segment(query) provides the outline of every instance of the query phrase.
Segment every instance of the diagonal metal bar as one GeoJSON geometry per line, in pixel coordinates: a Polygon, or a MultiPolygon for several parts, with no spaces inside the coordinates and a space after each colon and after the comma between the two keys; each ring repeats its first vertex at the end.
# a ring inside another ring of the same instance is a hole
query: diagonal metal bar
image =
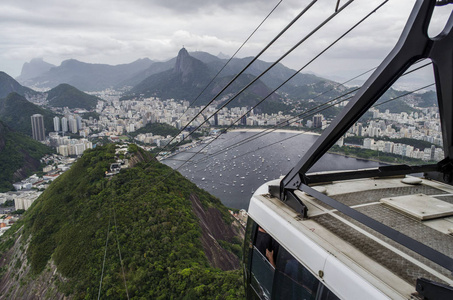
{"type": "Polygon", "coordinates": [[[306,183],[305,174],[333,145],[391,86],[410,66],[420,59],[427,58],[432,59],[434,67],[441,119],[445,155],[450,158],[453,153],[453,122],[450,117],[453,113],[453,95],[451,82],[453,82],[453,57],[451,52],[453,41],[452,31],[453,23],[453,17],[451,17],[442,33],[434,38],[430,38],[427,31],[436,2],[435,0],[417,0],[400,38],[395,47],[352,99],[341,113],[322,134],[296,165],[281,182],[281,199],[285,197],[285,189],[297,189],[302,183],[306,183]]]}

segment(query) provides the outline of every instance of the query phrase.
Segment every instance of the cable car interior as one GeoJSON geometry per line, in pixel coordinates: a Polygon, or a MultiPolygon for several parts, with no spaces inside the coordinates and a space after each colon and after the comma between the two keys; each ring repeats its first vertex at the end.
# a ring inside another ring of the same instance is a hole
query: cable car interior
{"type": "Polygon", "coordinates": [[[453,12],[441,33],[434,37],[428,36],[428,28],[436,5],[447,5],[453,1],[417,0],[397,44],[344,108],[285,177],[265,183],[255,191],[250,201],[244,248],[244,270],[247,299],[453,299],[453,61],[453,12]],[[424,58],[432,62],[441,128],[444,158],[437,162],[418,165],[403,164],[395,165],[382,165],[372,169],[323,172],[311,172],[313,167],[353,126],[408,69],[424,58]]]}

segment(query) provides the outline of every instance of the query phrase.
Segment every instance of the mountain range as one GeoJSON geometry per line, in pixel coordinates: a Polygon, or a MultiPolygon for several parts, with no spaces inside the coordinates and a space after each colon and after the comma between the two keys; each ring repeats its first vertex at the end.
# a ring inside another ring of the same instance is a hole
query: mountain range
{"type": "Polygon", "coordinates": [[[53,118],[57,115],[48,108],[50,107],[58,107],[79,108],[88,110],[92,110],[100,99],[94,96],[85,93],[67,84],[61,84],[54,88],[46,92],[37,92],[23,86],[11,77],[5,73],[0,72],[0,109],[0,120],[10,128],[27,136],[31,136],[31,123],[30,119],[33,114],[43,114],[46,133],[53,131],[53,118]],[[28,100],[35,100],[40,99],[39,101],[47,102],[47,105],[37,105],[28,100]]]}
{"type": "Polygon", "coordinates": [[[10,94],[10,93],[15,92],[23,96],[33,96],[39,93],[27,87],[22,85],[6,73],[1,71],[0,72],[0,98],[4,98],[10,94]]]}
{"type": "MultiPolygon", "coordinates": [[[[65,84],[67,94],[72,94],[73,89],[68,89],[69,85],[83,91],[99,91],[107,88],[124,89],[123,99],[132,99],[142,97],[157,97],[168,99],[187,100],[191,102],[196,101],[196,105],[204,105],[213,99],[253,58],[234,58],[226,64],[228,60],[205,52],[198,51],[190,53],[183,47],[176,57],[164,62],[158,62],[146,58],[122,65],[89,64],[72,59],[63,61],[60,66],[52,66],[39,59],[33,60],[23,66],[23,74],[18,77],[25,85],[31,86],[62,89],[61,84],[65,84]]],[[[255,106],[261,99],[268,98],[255,111],[259,113],[274,113],[280,111],[288,111],[292,109],[297,113],[314,107],[353,90],[333,81],[310,74],[299,73],[278,63],[270,69],[271,63],[256,59],[232,85],[216,98],[214,104],[218,106],[235,97],[228,107],[241,106],[255,106]],[[275,92],[272,91],[294,74],[295,76],[275,92]],[[253,81],[252,85],[236,97],[236,93],[253,81]],[[294,102],[292,106],[288,107],[283,99],[290,99],[294,102]],[[269,72],[257,79],[268,68],[269,72]]],[[[74,105],[67,101],[52,101],[48,103],[55,106],[81,107],[92,110],[96,101],[83,101],[79,98],[74,105]]],[[[402,111],[409,106],[401,104],[396,106],[390,105],[390,112],[398,112],[402,111]]],[[[331,107],[324,114],[329,118],[334,116],[341,108],[331,107]]],[[[12,83],[7,83],[6,86],[10,87],[12,83]]],[[[19,94],[31,93],[30,89],[29,91],[19,94]]],[[[400,99],[393,103],[404,101],[400,99]]]]}
{"type": "MultiPolygon", "coordinates": [[[[74,59],[64,60],[59,67],[52,67],[48,70],[42,69],[44,72],[38,74],[34,73],[33,76],[26,70],[24,74],[24,67],[21,74],[17,79],[23,85],[45,89],[53,88],[63,83],[69,84],[83,91],[97,91],[115,87],[119,85],[124,80],[135,75],[135,74],[148,68],[153,62],[147,58],[140,59],[128,64],[123,64],[114,66],[105,64],[93,64],[81,62],[74,59]]],[[[27,68],[39,69],[34,67],[37,63],[37,61],[33,60],[29,62],[27,68]]]]}
{"type": "MultiPolygon", "coordinates": [[[[233,79],[231,75],[219,76],[208,86],[211,80],[216,74],[215,70],[205,63],[193,57],[183,48],[179,53],[174,64],[173,68],[150,76],[131,89],[129,95],[124,96],[123,99],[132,98],[137,96],[166,98],[183,99],[191,101],[197,99],[197,105],[204,105],[221,91],[224,86],[233,79]]],[[[258,80],[235,100],[234,106],[253,106],[258,100],[270,94],[269,101],[279,103],[281,98],[269,89],[262,81],[258,80]]],[[[243,74],[227,89],[217,98],[220,105],[227,100],[256,77],[250,74],[243,74]]]]}
{"type": "Polygon", "coordinates": [[[16,79],[21,82],[26,82],[26,81],[36,77],[50,70],[52,68],[57,66],[54,65],[46,62],[41,58],[34,58],[29,62],[25,62],[22,68],[21,74],[16,79]]]}
{"type": "MultiPolygon", "coordinates": [[[[200,97],[200,104],[204,104],[214,96],[239,72],[251,61],[253,57],[241,58],[234,58],[227,64],[228,60],[200,51],[190,53],[183,47],[176,57],[164,62],[159,62],[148,59],[141,59],[129,64],[118,65],[90,64],[71,59],[62,62],[60,66],[52,67],[47,70],[43,67],[41,73],[31,78],[29,69],[38,70],[42,64],[42,60],[34,60],[24,65],[23,72],[17,79],[23,84],[27,86],[43,88],[53,88],[62,83],[69,84],[83,91],[98,91],[110,88],[120,89],[133,87],[129,93],[125,93],[125,98],[130,98],[136,95],[153,96],[178,99],[194,100],[208,84],[214,76],[218,73],[217,77],[200,97]],[[32,67],[36,64],[36,68],[32,67]]],[[[242,95],[239,97],[237,106],[253,105],[256,99],[265,97],[283,81],[295,73],[295,71],[281,64],[277,64],[242,95]]],[[[245,86],[257,76],[270,67],[272,63],[256,60],[220,98],[230,96],[245,86]]],[[[289,93],[293,87],[304,87],[320,82],[334,83],[330,81],[311,74],[297,74],[286,86],[281,88],[280,93],[289,93]]],[[[279,102],[280,95],[275,93],[270,96],[270,101],[279,102]]]]}

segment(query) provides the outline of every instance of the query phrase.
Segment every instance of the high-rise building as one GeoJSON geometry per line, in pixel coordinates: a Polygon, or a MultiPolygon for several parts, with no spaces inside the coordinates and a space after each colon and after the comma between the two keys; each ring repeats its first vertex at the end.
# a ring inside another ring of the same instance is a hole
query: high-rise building
{"type": "Polygon", "coordinates": [[[55,116],[53,120],[54,126],[54,130],[55,132],[59,132],[60,130],[60,120],[58,116],[55,116]]]}
{"type": "Polygon", "coordinates": [[[69,127],[72,133],[74,133],[74,134],[78,132],[77,119],[73,118],[70,118],[69,121],[69,127]]]}
{"type": "Polygon", "coordinates": [[[40,141],[44,141],[46,137],[45,136],[44,120],[42,115],[40,114],[35,114],[31,116],[32,134],[33,139],[40,141]]]}
{"type": "Polygon", "coordinates": [[[431,148],[431,155],[430,160],[434,161],[435,159],[435,151],[436,149],[434,145],[432,145],[431,148]]]}
{"type": "Polygon", "coordinates": [[[80,130],[82,129],[82,119],[81,117],[77,115],[76,117],[77,125],[77,129],[80,130]]]}
{"type": "Polygon", "coordinates": [[[63,133],[68,131],[68,119],[66,117],[62,117],[61,121],[62,127],[61,126],[62,130],[63,133]]]}
{"type": "Polygon", "coordinates": [[[242,116],[240,121],[240,125],[245,125],[243,126],[247,125],[247,118],[245,114],[244,116],[242,116]]]}
{"type": "Polygon", "coordinates": [[[73,115],[69,115],[68,118],[68,127],[70,132],[73,132],[74,131],[73,127],[74,129],[74,123],[76,128],[77,126],[77,124],[73,115]]]}
{"type": "Polygon", "coordinates": [[[322,126],[323,115],[321,114],[317,114],[313,116],[313,127],[316,128],[321,128],[322,126]]]}

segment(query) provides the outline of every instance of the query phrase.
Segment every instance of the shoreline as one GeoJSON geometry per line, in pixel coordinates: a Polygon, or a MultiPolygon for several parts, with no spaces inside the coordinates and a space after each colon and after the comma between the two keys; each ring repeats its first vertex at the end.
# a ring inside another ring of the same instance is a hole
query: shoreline
{"type": "MultiPolygon", "coordinates": [[[[275,129],[277,130],[273,130],[273,132],[282,133],[297,133],[304,134],[315,135],[319,136],[321,134],[317,133],[308,131],[301,130],[281,129],[275,129]]],[[[267,129],[259,128],[245,128],[241,129],[238,128],[230,130],[227,132],[261,132],[267,129]]]]}

